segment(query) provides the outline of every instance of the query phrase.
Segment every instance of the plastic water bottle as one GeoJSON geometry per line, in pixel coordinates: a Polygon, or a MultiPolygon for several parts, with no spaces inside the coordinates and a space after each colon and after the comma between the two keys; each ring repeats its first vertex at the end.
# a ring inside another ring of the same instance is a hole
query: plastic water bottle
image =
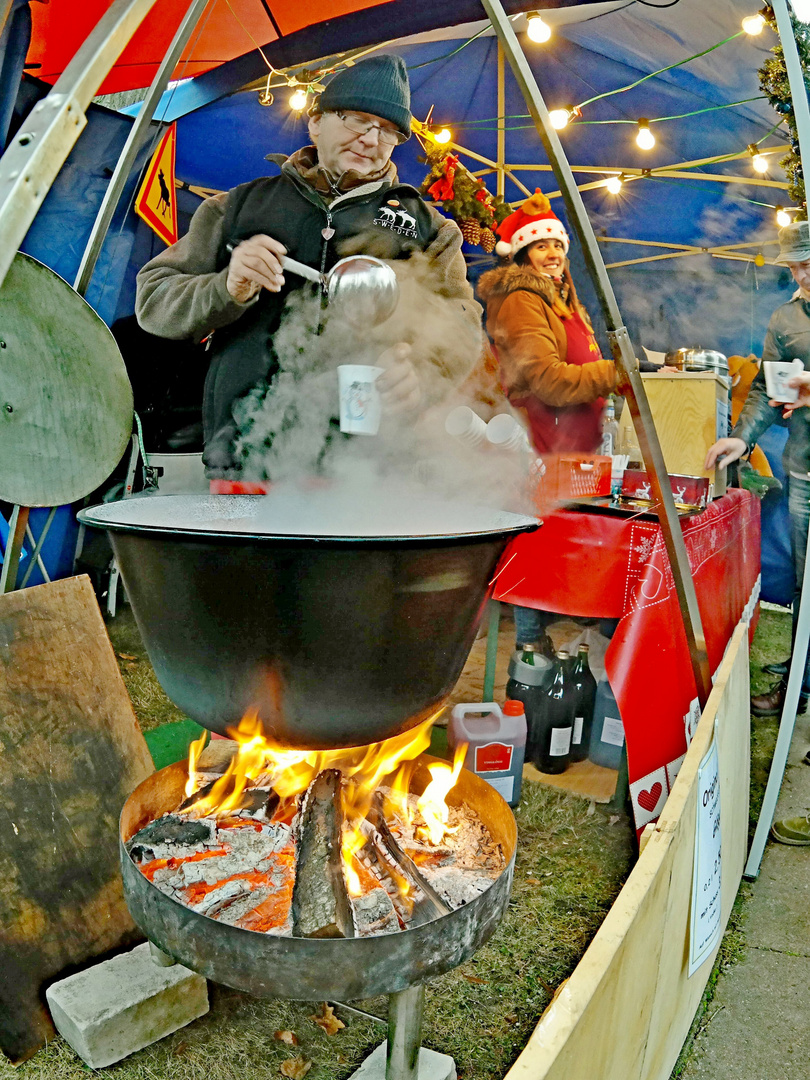
{"type": "Polygon", "coordinates": [[[617,703],[606,677],[598,683],[596,693],[593,724],[590,743],[589,758],[596,764],[615,769],[619,769],[625,742],[624,729],[617,703]]]}
{"type": "Polygon", "coordinates": [[[451,748],[467,742],[468,748],[464,765],[496,789],[511,806],[516,806],[520,800],[527,728],[523,702],[508,699],[502,708],[496,703],[473,703],[456,705],[452,710],[448,730],[448,742],[451,748]]]}

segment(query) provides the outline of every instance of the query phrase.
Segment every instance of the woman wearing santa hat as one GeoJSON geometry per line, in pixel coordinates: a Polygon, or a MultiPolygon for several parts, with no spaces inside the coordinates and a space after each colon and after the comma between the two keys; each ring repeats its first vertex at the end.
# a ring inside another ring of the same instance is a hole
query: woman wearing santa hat
{"type": "Polygon", "coordinates": [[[595,452],[601,443],[602,397],[615,389],[617,375],[613,360],[602,359],[587,312],[578,299],[568,266],[569,237],[550,205],[540,189],[499,225],[496,252],[510,261],[482,275],[477,289],[486,306],[487,330],[497,354],[504,387],[512,405],[525,409],[534,445],[540,454],[568,451],[595,452]]]}

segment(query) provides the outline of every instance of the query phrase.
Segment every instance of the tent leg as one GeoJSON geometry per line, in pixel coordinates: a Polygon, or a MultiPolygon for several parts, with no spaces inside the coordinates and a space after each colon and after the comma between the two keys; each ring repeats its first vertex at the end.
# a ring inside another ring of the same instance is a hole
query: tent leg
{"type": "Polygon", "coordinates": [[[68,65],[48,95],[36,104],[0,161],[0,286],[4,280],[18,249],[59,171],[86,124],[86,111],[94,95],[118,57],[157,0],[114,0],[68,65]]]}
{"type": "Polygon", "coordinates": [[[99,210],[73,286],[80,295],[85,295],[114,213],[140,148],[149,136],[150,124],[156,108],[186,45],[210,0],[191,0],[187,12],[170,45],[142,103],[105,194],[99,210]]]}
{"type": "Polygon", "coordinates": [[[499,0],[480,0],[494,27],[528,107],[551,164],[566,206],[566,210],[578,236],[589,271],[606,320],[614,358],[620,373],[620,390],[627,399],[642,454],[650,472],[651,487],[670,563],[685,630],[699,702],[704,707],[711,689],[711,680],[701,618],[685,545],[662,453],[633,348],[622,320],[600,250],[572,172],[556,132],[551,125],[545,103],[513,29],[499,0]]]}
{"type": "MultiPolygon", "coordinates": [[[[761,861],[781,787],[793,734],[810,638],[810,545],[809,541],[804,570],[803,584],[789,675],[775,749],[762,806],[744,872],[744,877],[755,880],[759,873],[761,861]]],[[[801,65],[786,0],[770,0],[776,19],[782,45],[797,125],[802,163],[810,162],[810,112],[801,65]]]]}

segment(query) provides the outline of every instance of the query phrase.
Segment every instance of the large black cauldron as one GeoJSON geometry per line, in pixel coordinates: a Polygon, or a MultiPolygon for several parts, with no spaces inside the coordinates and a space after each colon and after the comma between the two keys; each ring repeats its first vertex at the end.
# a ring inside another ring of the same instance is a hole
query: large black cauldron
{"type": "Polygon", "coordinates": [[[172,700],[193,719],[222,734],[251,709],[256,710],[267,737],[292,747],[317,748],[363,745],[394,736],[424,720],[452,689],[468,656],[499,556],[511,536],[536,526],[535,519],[483,508],[384,495],[359,509],[356,493],[338,498],[333,491],[275,491],[266,496],[153,496],[97,506],[78,515],[86,525],[107,528],[140,631],[159,681],[172,700]]]}

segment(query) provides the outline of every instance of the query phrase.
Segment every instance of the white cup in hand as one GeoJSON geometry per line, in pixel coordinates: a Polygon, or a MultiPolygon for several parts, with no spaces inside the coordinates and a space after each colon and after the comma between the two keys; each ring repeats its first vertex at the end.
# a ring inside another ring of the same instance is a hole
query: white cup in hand
{"type": "Polygon", "coordinates": [[[340,406],[340,430],[345,433],[356,434],[376,435],[379,429],[382,409],[380,394],[375,385],[377,377],[383,373],[383,368],[371,365],[339,365],[337,370],[340,406]]]}

